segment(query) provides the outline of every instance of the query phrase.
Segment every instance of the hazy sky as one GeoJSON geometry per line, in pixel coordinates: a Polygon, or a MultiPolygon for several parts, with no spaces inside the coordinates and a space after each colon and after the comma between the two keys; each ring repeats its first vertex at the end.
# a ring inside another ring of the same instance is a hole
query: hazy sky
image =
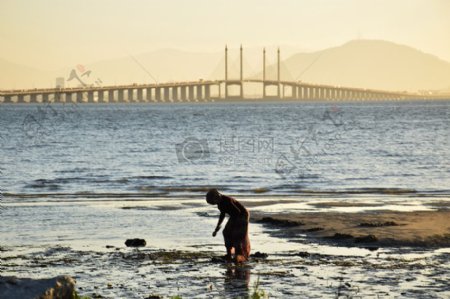
{"type": "Polygon", "coordinates": [[[241,42],[246,46],[278,45],[289,46],[303,50],[315,50],[342,44],[349,40],[358,38],[387,40],[408,45],[450,61],[450,0],[229,0],[64,0],[0,0],[0,57],[10,61],[44,69],[51,69],[126,55],[127,52],[136,54],[161,48],[176,48],[189,50],[214,52],[221,51],[225,43],[237,47],[241,42]]]}

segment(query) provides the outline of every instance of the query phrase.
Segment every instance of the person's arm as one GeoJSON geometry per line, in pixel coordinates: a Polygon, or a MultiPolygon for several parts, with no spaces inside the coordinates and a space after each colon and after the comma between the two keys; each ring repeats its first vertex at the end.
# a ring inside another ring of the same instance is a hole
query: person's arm
{"type": "Polygon", "coordinates": [[[220,228],[221,225],[225,217],[225,213],[223,212],[222,211],[219,217],[219,220],[214,232],[213,232],[212,236],[213,234],[213,237],[215,237],[220,228]]]}

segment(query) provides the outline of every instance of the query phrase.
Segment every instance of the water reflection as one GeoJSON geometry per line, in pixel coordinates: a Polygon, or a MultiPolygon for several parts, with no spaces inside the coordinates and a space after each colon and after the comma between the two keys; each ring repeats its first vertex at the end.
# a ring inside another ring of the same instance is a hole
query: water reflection
{"type": "Polygon", "coordinates": [[[226,268],[224,286],[225,297],[228,298],[243,297],[245,298],[249,296],[249,285],[251,272],[250,270],[250,266],[246,265],[227,263],[225,266],[226,268]]]}

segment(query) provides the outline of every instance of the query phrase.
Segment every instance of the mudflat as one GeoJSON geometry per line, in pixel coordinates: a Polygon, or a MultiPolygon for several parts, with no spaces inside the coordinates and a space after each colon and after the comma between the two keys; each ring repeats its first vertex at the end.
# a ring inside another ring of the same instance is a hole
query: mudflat
{"type": "Polygon", "coordinates": [[[356,246],[369,244],[379,246],[408,246],[431,247],[450,247],[450,210],[446,209],[441,210],[408,212],[383,210],[356,212],[316,212],[268,213],[254,212],[251,220],[276,228],[273,232],[276,236],[290,238],[303,235],[309,238],[317,239],[327,242],[337,243],[348,246],[356,246]]]}

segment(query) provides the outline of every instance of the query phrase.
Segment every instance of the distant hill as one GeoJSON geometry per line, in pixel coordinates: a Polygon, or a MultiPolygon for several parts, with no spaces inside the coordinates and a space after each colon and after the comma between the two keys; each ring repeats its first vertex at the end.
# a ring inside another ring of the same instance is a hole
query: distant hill
{"type": "MultiPolygon", "coordinates": [[[[293,79],[306,82],[344,86],[402,91],[435,90],[441,90],[448,89],[450,85],[450,63],[440,59],[434,55],[427,54],[410,47],[385,41],[373,40],[353,40],[341,46],[311,53],[303,53],[295,54],[283,61],[283,66],[280,78],[289,80],[293,79]]],[[[268,76],[276,78],[276,65],[270,65],[267,70],[268,76]]],[[[255,77],[261,77],[258,73],[255,77]]]]}
{"type": "MultiPolygon", "coordinates": [[[[436,90],[450,90],[450,63],[410,47],[380,40],[354,40],[341,46],[310,53],[300,53],[289,47],[281,52],[283,60],[281,70],[281,80],[299,80],[311,83],[401,91],[436,90]],[[293,55],[285,53],[298,53],[293,55]]],[[[83,66],[92,73],[89,77],[82,78],[89,84],[100,78],[103,85],[162,82],[207,79],[224,79],[224,60],[222,51],[211,53],[197,53],[171,49],[162,49],[141,54],[96,62],[83,66]]],[[[44,71],[16,64],[0,59],[0,89],[46,87],[54,87],[56,77],[68,78],[71,70],[76,66],[68,66],[55,71],[44,71]]],[[[244,77],[249,78],[262,78],[261,66],[262,62],[262,48],[244,48],[244,77]]],[[[239,78],[239,49],[236,47],[229,50],[229,77],[235,79],[239,78]]],[[[267,79],[276,79],[276,47],[272,46],[267,50],[267,79]]],[[[76,86],[78,82],[74,80],[67,83],[68,86],[76,86]]]]}
{"type": "MultiPolygon", "coordinates": [[[[37,69],[10,62],[0,58],[0,89],[12,89],[31,88],[45,86],[49,86],[50,82],[48,81],[50,77],[49,72],[44,71],[37,69]]],[[[54,85],[55,78],[51,84],[54,85]]]]}

